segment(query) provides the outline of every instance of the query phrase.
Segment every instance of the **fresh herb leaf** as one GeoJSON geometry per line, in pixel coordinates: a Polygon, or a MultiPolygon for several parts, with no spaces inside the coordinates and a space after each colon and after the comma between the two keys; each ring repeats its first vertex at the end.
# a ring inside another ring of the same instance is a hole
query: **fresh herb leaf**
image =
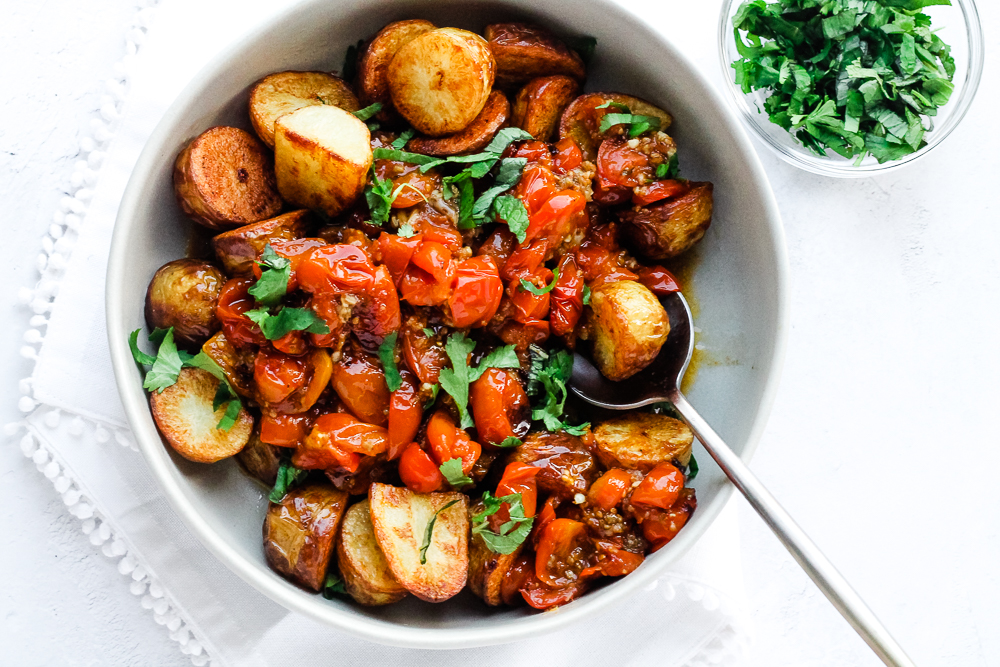
{"type": "Polygon", "coordinates": [[[461,458],[453,458],[440,465],[439,469],[441,473],[452,487],[457,490],[474,484],[473,480],[464,474],[463,469],[463,462],[461,458]]]}
{"type": "Polygon", "coordinates": [[[268,497],[271,503],[280,503],[283,499],[290,489],[302,482],[308,476],[308,471],[296,467],[287,459],[282,459],[279,465],[275,483],[268,497]]]}
{"type": "Polygon", "coordinates": [[[145,366],[150,366],[154,364],[157,358],[141,351],[138,347],[138,343],[137,342],[140,329],[135,329],[129,336],[129,346],[134,359],[139,364],[145,366]]]}
{"type": "Polygon", "coordinates": [[[688,466],[688,474],[687,481],[689,482],[694,480],[697,476],[699,472],[699,467],[695,458],[692,454],[688,466]]]}
{"type": "Polygon", "coordinates": [[[423,408],[425,411],[430,409],[435,403],[440,390],[440,384],[435,382],[431,389],[431,396],[424,405],[423,408]]]}
{"type": "MultiPolygon", "coordinates": [[[[227,395],[231,397],[226,404],[226,410],[216,427],[218,430],[229,431],[236,423],[242,408],[241,402],[236,396],[231,394],[228,390],[228,386],[224,383],[219,383],[219,389],[220,393],[225,387],[227,395]]],[[[219,399],[218,391],[216,397],[216,403],[219,399]]]]}
{"type": "Polygon", "coordinates": [[[679,163],[678,154],[675,152],[671,157],[667,163],[662,163],[657,166],[656,173],[656,178],[661,179],[675,179],[679,174],[679,163]]]}
{"type": "Polygon", "coordinates": [[[591,291],[588,285],[583,285],[582,302],[583,305],[589,305],[591,298],[591,291]]]}
{"type": "Polygon", "coordinates": [[[402,385],[402,378],[395,360],[395,350],[398,334],[394,331],[386,336],[383,342],[378,349],[378,355],[383,365],[385,380],[390,392],[396,392],[402,385]]]}
{"type": "Polygon", "coordinates": [[[429,337],[433,337],[436,333],[431,329],[425,326],[422,330],[425,336],[429,337]]]}
{"type": "Polygon", "coordinates": [[[439,376],[440,386],[453,398],[461,418],[460,428],[472,428],[474,422],[468,412],[469,384],[475,381],[489,368],[519,368],[519,361],[512,345],[505,346],[490,352],[476,368],[469,368],[468,359],[475,347],[475,342],[467,338],[463,331],[450,335],[445,344],[445,351],[453,366],[441,370],[439,376]]]}
{"type": "Polygon", "coordinates": [[[520,281],[521,288],[537,296],[543,295],[552,291],[559,277],[559,270],[557,268],[553,270],[553,277],[551,283],[541,288],[537,287],[526,279],[522,278],[520,281]]]}
{"type": "Polygon", "coordinates": [[[502,442],[498,443],[494,443],[496,447],[505,448],[513,448],[521,446],[524,443],[521,439],[515,436],[507,436],[502,442]]]}
{"type": "Polygon", "coordinates": [[[276,340],[286,335],[292,331],[304,331],[309,333],[322,334],[331,333],[328,325],[311,310],[303,308],[282,307],[274,316],[265,308],[246,311],[244,315],[258,325],[267,340],[276,340]]]}
{"type": "Polygon", "coordinates": [[[341,77],[347,81],[352,81],[355,77],[357,73],[357,68],[360,51],[364,46],[364,40],[360,39],[356,44],[348,46],[343,65],[341,69],[341,77]]]}
{"type": "Polygon", "coordinates": [[[426,528],[423,542],[419,552],[421,566],[426,564],[426,554],[431,544],[433,531],[439,514],[459,502],[460,499],[454,499],[437,510],[433,515],[429,521],[426,528]]]}
{"type": "Polygon", "coordinates": [[[507,149],[509,145],[515,141],[522,141],[533,140],[534,138],[531,134],[524,130],[516,127],[508,127],[500,130],[486,148],[485,153],[489,154],[500,155],[507,149]]]}
{"type": "Polygon", "coordinates": [[[534,519],[524,516],[524,509],[520,492],[496,498],[487,490],[483,496],[484,510],[472,518],[472,533],[480,535],[489,550],[506,555],[513,553],[524,541],[530,532],[534,519]],[[497,533],[489,529],[488,517],[497,513],[505,503],[508,507],[509,520],[500,526],[497,533]]]}
{"type": "Polygon", "coordinates": [[[585,435],[590,427],[590,421],[579,425],[573,426],[565,422],[563,422],[561,426],[561,430],[565,431],[565,432],[578,437],[585,435]]]}
{"type": "Polygon", "coordinates": [[[366,121],[381,111],[383,106],[382,102],[376,102],[368,106],[353,112],[352,113],[354,116],[363,121],[366,121]]]}
{"type": "Polygon", "coordinates": [[[373,158],[377,160],[382,159],[398,161],[421,165],[427,165],[433,163],[441,164],[444,160],[421,154],[403,151],[394,147],[395,148],[391,148],[380,147],[373,150],[373,158]]]}
{"type": "Polygon", "coordinates": [[[371,224],[378,226],[383,225],[389,218],[391,207],[396,195],[393,191],[393,181],[387,178],[381,179],[373,173],[372,177],[373,183],[365,188],[365,198],[371,214],[371,224]]]}
{"type": "Polygon", "coordinates": [[[443,178],[445,197],[451,199],[457,190],[459,201],[459,217],[457,225],[459,229],[472,229],[475,225],[473,218],[473,209],[475,196],[472,180],[473,176],[471,170],[463,170],[457,174],[443,178]]]}
{"type": "Polygon", "coordinates": [[[250,287],[248,291],[260,305],[269,307],[277,305],[287,292],[287,287],[291,272],[290,260],[277,254],[268,243],[257,263],[262,270],[261,276],[254,285],[250,287]]]}
{"type": "Polygon", "coordinates": [[[527,162],[527,158],[504,158],[501,162],[494,185],[488,189],[475,201],[472,211],[473,219],[482,224],[498,196],[509,190],[517,184],[521,177],[524,168],[527,162]]]}
{"type": "Polygon", "coordinates": [[[573,365],[573,355],[566,350],[560,350],[552,354],[546,352],[534,344],[528,349],[531,361],[527,391],[530,397],[537,399],[533,404],[532,419],[542,422],[550,432],[564,431],[575,436],[584,435],[590,426],[589,422],[575,426],[569,424],[562,419],[568,394],[567,384],[571,378],[573,365]]]}
{"type": "Polygon", "coordinates": [[[577,37],[568,37],[563,40],[567,46],[578,54],[583,61],[585,65],[589,65],[592,60],[597,44],[597,38],[590,36],[581,36],[577,37]]]}
{"type": "Polygon", "coordinates": [[[495,349],[486,355],[478,366],[469,372],[471,381],[475,381],[481,377],[485,371],[491,368],[519,368],[520,364],[515,349],[514,345],[507,345],[495,349]]]}
{"type": "Polygon", "coordinates": [[[145,389],[159,393],[176,382],[183,364],[183,361],[174,341],[173,326],[167,330],[160,343],[157,355],[150,370],[146,375],[143,385],[145,389]]]}
{"type": "Polygon", "coordinates": [[[391,146],[395,149],[399,150],[403,149],[406,143],[415,135],[415,131],[412,129],[408,129],[403,132],[400,135],[397,139],[391,142],[391,146]]]}
{"type": "Polygon", "coordinates": [[[413,228],[409,221],[407,221],[401,225],[397,231],[397,235],[402,238],[410,238],[416,235],[416,233],[413,228]]]}
{"type": "MultiPolygon", "coordinates": [[[[650,130],[654,131],[660,129],[661,121],[658,117],[634,114],[627,112],[623,113],[608,113],[603,116],[598,130],[603,133],[618,125],[623,125],[628,126],[628,136],[634,138],[650,130]]],[[[615,102],[607,102],[604,106],[616,105],[616,108],[621,107],[628,108],[623,105],[615,102]]]]}
{"type": "Polygon", "coordinates": [[[496,217],[506,223],[510,231],[515,235],[519,242],[523,243],[526,238],[526,233],[530,220],[526,209],[522,201],[516,197],[508,195],[501,195],[495,199],[493,206],[496,217]]]}
{"type": "Polygon", "coordinates": [[[334,573],[328,572],[321,592],[322,596],[326,599],[331,600],[338,594],[343,595],[348,594],[343,580],[334,573]]]}

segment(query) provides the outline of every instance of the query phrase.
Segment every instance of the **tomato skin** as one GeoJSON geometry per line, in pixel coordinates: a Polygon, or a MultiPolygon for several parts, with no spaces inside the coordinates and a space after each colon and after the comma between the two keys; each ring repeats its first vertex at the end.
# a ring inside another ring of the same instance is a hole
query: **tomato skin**
{"type": "Polygon", "coordinates": [[[690,488],[686,488],[681,491],[678,501],[669,510],[651,509],[646,511],[642,517],[641,525],[644,538],[652,544],[651,552],[655,552],[674,538],[683,527],[697,507],[697,502],[695,490],[690,488]]]}
{"type": "Polygon", "coordinates": [[[520,279],[511,281],[508,290],[508,294],[514,309],[513,316],[514,320],[523,323],[528,321],[545,319],[548,315],[550,307],[551,291],[540,294],[536,294],[524,288],[520,280],[526,280],[537,288],[545,288],[552,282],[553,272],[544,267],[540,267],[532,274],[520,279]]]}
{"type": "Polygon", "coordinates": [[[297,271],[297,275],[301,289],[314,294],[324,292],[333,294],[350,293],[365,293],[371,288],[375,278],[375,269],[365,252],[353,245],[335,244],[315,248],[302,260],[297,271]]]}
{"type": "Polygon", "coordinates": [[[309,334],[309,338],[313,345],[319,347],[337,347],[343,339],[342,330],[345,325],[338,311],[339,296],[326,293],[321,293],[313,296],[308,305],[318,317],[323,320],[330,330],[328,334],[309,334]]]}
{"type": "Polygon", "coordinates": [[[383,231],[378,240],[377,259],[388,269],[396,285],[398,286],[408,265],[414,253],[422,241],[422,235],[416,235],[409,238],[405,238],[383,231]]]}
{"type": "Polygon", "coordinates": [[[587,494],[587,498],[590,503],[606,512],[619,505],[631,486],[633,480],[631,475],[624,470],[613,468],[608,471],[592,484],[587,494]]]}
{"type": "MultiPolygon", "coordinates": [[[[534,517],[537,503],[537,486],[535,478],[541,470],[537,467],[518,462],[511,462],[505,469],[494,495],[498,498],[517,493],[521,494],[521,499],[524,510],[524,515],[529,518],[534,517]]],[[[506,504],[494,516],[500,517],[497,525],[501,525],[510,519],[506,504]]]]}
{"type": "Polygon", "coordinates": [[[669,463],[664,462],[657,465],[650,471],[646,475],[632,493],[629,501],[632,505],[668,509],[675,504],[684,485],[684,475],[677,467],[669,463]]]}
{"type": "Polygon", "coordinates": [[[555,170],[561,173],[565,173],[580,166],[583,160],[583,156],[582,152],[576,143],[572,138],[566,137],[556,142],[555,147],[556,152],[554,157],[553,166],[555,170]]]}
{"type": "Polygon", "coordinates": [[[513,606],[524,601],[520,591],[534,575],[534,558],[532,553],[521,552],[504,575],[501,584],[501,597],[505,605],[513,606]]]}
{"type": "Polygon", "coordinates": [[[639,151],[629,147],[625,140],[618,138],[610,138],[603,141],[598,151],[597,162],[597,175],[604,183],[631,188],[642,185],[652,180],[653,171],[647,156],[639,151]]]}
{"type": "Polygon", "coordinates": [[[635,187],[632,196],[632,202],[639,206],[646,206],[655,202],[679,196],[685,193],[689,190],[689,186],[679,181],[670,179],[671,180],[661,180],[648,184],[635,187]]]}
{"type": "Polygon", "coordinates": [[[314,416],[307,414],[286,414],[278,413],[273,415],[263,414],[260,420],[260,432],[259,437],[262,443],[283,447],[296,447],[309,433],[314,416]]]}
{"type": "Polygon", "coordinates": [[[445,480],[438,467],[428,454],[415,443],[411,443],[404,449],[399,461],[399,475],[404,484],[411,490],[418,493],[430,493],[439,490],[443,485],[445,480]]]}
{"type": "Polygon", "coordinates": [[[415,306],[436,306],[446,302],[450,294],[452,281],[456,270],[456,263],[453,261],[448,264],[444,274],[444,281],[436,281],[432,275],[412,264],[407,268],[400,283],[400,295],[402,299],[415,306]]]}
{"type": "Polygon", "coordinates": [[[529,224],[525,234],[525,242],[538,238],[545,238],[548,247],[555,247],[562,238],[566,236],[584,213],[586,206],[586,200],[583,194],[574,190],[563,190],[552,196],[533,214],[529,214],[529,224]]]}
{"type": "Polygon", "coordinates": [[[564,518],[557,518],[546,525],[541,534],[536,550],[536,560],[535,575],[542,583],[552,588],[562,588],[572,586],[579,581],[579,574],[587,565],[586,560],[589,544],[586,534],[585,525],[581,522],[564,518]]]}
{"type": "Polygon", "coordinates": [[[292,331],[275,340],[271,341],[273,347],[278,350],[286,354],[296,356],[304,354],[308,349],[308,344],[302,331],[292,331]]]}
{"type": "Polygon", "coordinates": [[[435,344],[436,337],[429,337],[423,330],[423,325],[412,317],[407,320],[402,330],[402,344],[404,360],[406,364],[422,383],[433,384],[438,381],[440,371],[447,363],[447,356],[443,347],[435,344]]]}
{"type": "Polygon", "coordinates": [[[660,266],[640,268],[638,276],[638,280],[658,296],[681,291],[680,285],[676,278],[668,271],[660,266]]]}
{"type": "Polygon", "coordinates": [[[491,257],[497,267],[504,267],[517,244],[517,238],[505,227],[501,226],[497,226],[494,230],[483,242],[477,251],[477,255],[491,257]]]}
{"type": "Polygon", "coordinates": [[[384,266],[378,266],[375,271],[375,278],[372,286],[361,305],[354,311],[358,319],[358,325],[354,327],[354,333],[366,348],[376,349],[389,334],[400,329],[401,314],[398,294],[390,273],[384,266]]]}
{"type": "Polygon", "coordinates": [[[388,429],[389,447],[387,453],[387,459],[392,460],[398,457],[406,446],[414,440],[419,429],[423,413],[418,390],[417,380],[413,373],[405,369],[400,372],[402,379],[401,387],[391,394],[388,416],[388,429]]]}
{"type": "Polygon", "coordinates": [[[456,328],[482,327],[489,323],[499,307],[503,291],[503,286],[492,258],[487,256],[476,256],[465,260],[457,266],[453,283],[453,289],[448,301],[451,323],[456,328]]]}
{"type": "Polygon", "coordinates": [[[388,445],[388,432],[383,428],[362,422],[350,415],[342,413],[329,413],[318,418],[309,434],[293,455],[292,461],[295,466],[304,469],[329,469],[344,468],[351,472],[357,471],[362,456],[375,456],[385,451],[388,445]]]}
{"type": "Polygon", "coordinates": [[[381,365],[375,357],[366,353],[354,344],[345,347],[340,361],[333,365],[331,385],[349,411],[359,419],[370,424],[385,426],[388,420],[387,413],[390,400],[390,396],[381,365]]]}
{"type": "Polygon", "coordinates": [[[521,244],[510,256],[503,266],[500,275],[505,282],[516,281],[523,277],[526,278],[534,274],[542,264],[545,258],[546,250],[546,245],[544,241],[540,240],[531,243],[521,244]]]}
{"type": "Polygon", "coordinates": [[[529,165],[523,172],[522,177],[513,193],[522,200],[529,215],[536,213],[549,198],[556,194],[557,179],[549,169],[538,165],[529,165]]]}
{"type": "Polygon", "coordinates": [[[287,355],[266,347],[262,347],[255,358],[254,369],[254,379],[257,397],[261,402],[272,405],[282,402],[298,389],[305,386],[309,376],[305,361],[301,359],[287,355]]]}
{"type": "Polygon", "coordinates": [[[537,163],[547,167],[550,166],[552,157],[548,146],[545,142],[534,140],[530,140],[519,143],[515,146],[512,151],[511,157],[520,158],[526,158],[529,163],[537,163]]]}
{"type": "Polygon", "coordinates": [[[436,282],[445,282],[448,276],[448,267],[452,258],[451,251],[443,245],[434,241],[424,240],[417,249],[411,258],[411,262],[431,275],[436,282]]]}
{"type": "Polygon", "coordinates": [[[470,386],[470,402],[479,437],[485,443],[498,444],[508,437],[525,435],[530,425],[528,418],[528,398],[515,372],[497,368],[490,368],[470,386]]]}
{"type": "MultiPolygon", "coordinates": [[[[291,270],[287,290],[291,292],[299,287],[297,271],[302,262],[314,249],[326,245],[324,240],[317,238],[301,238],[297,239],[271,242],[270,244],[275,253],[289,260],[291,270]]],[[[254,275],[259,278],[262,270],[255,262],[253,268],[254,275]]]]}
{"type": "Polygon", "coordinates": [[[550,337],[550,323],[546,320],[531,320],[526,322],[507,321],[500,330],[499,336],[505,344],[514,345],[517,350],[525,350],[532,344],[542,344],[550,337]]]}
{"type": "Polygon", "coordinates": [[[533,527],[531,535],[532,544],[537,545],[546,526],[557,518],[556,509],[563,500],[559,497],[551,494],[546,500],[541,509],[533,527]]]}
{"type": "Polygon", "coordinates": [[[244,315],[245,312],[256,308],[256,302],[247,290],[256,282],[246,278],[235,278],[226,282],[222,287],[216,312],[224,333],[227,339],[237,345],[246,345],[250,344],[263,345],[267,342],[258,325],[244,315]]]}
{"type": "Polygon", "coordinates": [[[556,335],[566,335],[573,331],[583,312],[583,293],[584,281],[580,270],[572,254],[565,254],[560,262],[559,267],[559,275],[551,294],[550,313],[549,317],[552,333],[556,335]]]}
{"type": "Polygon", "coordinates": [[[628,188],[607,183],[601,179],[597,179],[594,183],[593,190],[593,201],[603,206],[615,206],[624,204],[629,202],[633,192],[628,188]]]}
{"type": "Polygon", "coordinates": [[[472,440],[464,430],[458,428],[445,411],[437,410],[428,422],[426,431],[428,444],[434,459],[439,465],[456,458],[461,458],[463,474],[468,475],[482,452],[481,446],[472,440]]]}
{"type": "Polygon", "coordinates": [[[621,537],[611,539],[596,539],[594,543],[598,551],[605,558],[599,558],[597,564],[586,568],[580,572],[581,579],[596,576],[623,576],[631,573],[644,561],[644,554],[628,551],[622,548],[621,537]]]}
{"type": "Polygon", "coordinates": [[[422,174],[418,168],[414,168],[393,180],[393,192],[405,184],[409,186],[400,188],[391,205],[393,209],[409,208],[425,201],[427,196],[431,195],[440,184],[440,178],[431,174],[422,174]]]}

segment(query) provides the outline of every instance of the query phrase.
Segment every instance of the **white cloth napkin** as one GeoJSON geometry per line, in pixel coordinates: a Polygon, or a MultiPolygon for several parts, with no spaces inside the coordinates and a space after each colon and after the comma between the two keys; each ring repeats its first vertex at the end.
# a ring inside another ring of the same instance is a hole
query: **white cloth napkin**
{"type": "Polygon", "coordinates": [[[81,142],[89,158],[81,166],[84,183],[97,181],[94,190],[84,187],[62,205],[60,232],[43,242],[48,258],[40,283],[27,298],[36,313],[30,325],[46,328],[33,376],[24,384],[22,449],[51,481],[94,544],[116,559],[132,590],[197,665],[311,665],[333,661],[345,665],[392,664],[404,659],[411,664],[459,665],[492,664],[569,664],[674,665],[738,664],[749,640],[734,506],[729,506],[700,542],[654,586],[607,613],[548,636],[511,646],[441,652],[406,650],[368,643],[290,612],[256,592],[215,560],[187,530],[166,503],[132,440],[117,393],[107,350],[104,311],[105,268],[117,207],[135,160],[165,109],[196,71],[231,40],[280,9],[265,0],[166,0],[154,10],[149,1],[129,31],[129,54],[116,78],[108,82],[109,95],[93,140],[81,142]]]}

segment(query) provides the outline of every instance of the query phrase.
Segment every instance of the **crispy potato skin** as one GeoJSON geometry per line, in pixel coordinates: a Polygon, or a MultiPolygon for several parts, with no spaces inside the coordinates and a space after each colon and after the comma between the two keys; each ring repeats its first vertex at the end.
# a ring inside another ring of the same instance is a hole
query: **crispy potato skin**
{"type": "Polygon", "coordinates": [[[350,507],[344,517],[336,545],[337,565],[347,591],[357,603],[369,606],[376,606],[394,603],[406,596],[407,591],[393,576],[384,555],[378,545],[371,519],[369,502],[367,498],[350,507]]]}
{"type": "Polygon", "coordinates": [[[352,114],[334,106],[310,106],[282,116],[275,123],[275,165],[278,187],[284,198],[295,205],[319,211],[330,217],[336,216],[350,206],[363,191],[368,171],[372,163],[369,128],[352,114]]]}
{"type": "Polygon", "coordinates": [[[261,442],[259,438],[259,427],[255,427],[247,444],[240,452],[236,454],[236,459],[242,469],[250,476],[269,487],[273,486],[275,482],[280,463],[279,451],[277,447],[261,442]]]}
{"type": "Polygon", "coordinates": [[[585,493],[591,484],[600,474],[593,455],[582,439],[565,433],[534,432],[529,434],[508,458],[507,464],[515,461],[541,468],[536,478],[539,489],[566,498],[571,498],[578,493],[585,493]]]}
{"type": "Polygon", "coordinates": [[[461,493],[441,493],[417,494],[404,487],[397,487],[376,483],[371,486],[369,494],[371,517],[378,543],[394,576],[403,586],[417,597],[428,602],[441,602],[459,593],[466,584],[469,564],[468,547],[469,524],[468,509],[468,497],[461,493]],[[438,514],[425,564],[420,564],[419,553],[427,526],[434,513],[453,500],[458,500],[455,504],[438,514]]]}
{"type": "Polygon", "coordinates": [[[236,348],[225,336],[221,331],[211,337],[202,347],[202,351],[211,358],[221,367],[228,382],[239,395],[249,398],[253,396],[254,388],[253,377],[255,353],[236,348]]]}
{"type": "Polygon", "coordinates": [[[551,141],[557,129],[561,115],[566,107],[579,94],[579,83],[571,77],[563,75],[555,75],[533,79],[520,90],[514,102],[511,120],[511,124],[527,131],[536,139],[542,141],[551,141]]]}
{"type": "Polygon", "coordinates": [[[232,277],[251,274],[254,263],[264,250],[267,244],[278,241],[291,240],[304,237],[313,224],[313,217],[310,211],[303,209],[283,214],[273,218],[224,232],[215,236],[212,240],[212,246],[216,256],[228,275],[232,277]]]}
{"type": "Polygon", "coordinates": [[[665,310],[650,290],[638,282],[627,280],[607,284],[592,291],[590,321],[593,330],[593,360],[597,368],[610,380],[619,381],[629,377],[642,370],[654,360],[668,335],[670,327],[665,310]]]}
{"type": "Polygon", "coordinates": [[[459,132],[468,126],[480,113],[485,105],[493,84],[495,73],[495,62],[485,40],[474,33],[454,28],[440,28],[425,33],[411,40],[400,48],[389,64],[387,75],[392,101],[396,109],[415,129],[428,136],[439,137],[459,132]]]}
{"type": "Polygon", "coordinates": [[[676,461],[682,466],[687,466],[690,460],[693,434],[686,424],[669,416],[648,413],[632,412],[601,423],[593,432],[597,445],[597,456],[605,467],[618,467],[648,472],[659,463],[676,461]]]}
{"type": "Polygon", "coordinates": [[[711,223],[713,204],[713,185],[707,182],[691,183],[691,189],[684,195],[647,207],[624,211],[620,216],[622,233],[625,240],[636,252],[654,260],[663,260],[675,257],[689,249],[703,237],[711,223]]]}
{"type": "Polygon", "coordinates": [[[263,541],[265,557],[270,567],[290,580],[304,587],[317,591],[323,587],[337,532],[347,504],[348,495],[328,485],[314,483],[290,490],[280,503],[270,503],[263,526],[263,541]]]}
{"type": "Polygon", "coordinates": [[[406,20],[388,24],[372,39],[360,61],[358,69],[358,82],[361,98],[365,106],[378,102],[386,106],[376,117],[380,120],[389,122],[394,115],[387,74],[389,65],[398,50],[413,39],[436,28],[434,24],[424,20],[406,20]]]}
{"type": "Polygon", "coordinates": [[[347,84],[341,79],[325,72],[297,71],[285,71],[266,76],[253,87],[249,101],[249,113],[252,125],[260,138],[270,148],[274,149],[274,122],[280,116],[306,106],[326,104],[336,106],[351,112],[358,110],[360,106],[358,100],[347,84]]]}
{"type": "MultiPolygon", "coordinates": [[[[507,572],[519,556],[524,547],[523,543],[517,547],[515,551],[507,555],[496,553],[488,549],[481,535],[471,535],[470,542],[468,585],[473,594],[480,598],[489,606],[500,606],[504,604],[502,593],[502,583],[507,572]]],[[[483,511],[484,505],[480,500],[470,508],[469,514],[470,518],[483,511]]]]}
{"type": "Polygon", "coordinates": [[[510,114],[510,104],[504,94],[494,90],[489,95],[482,111],[466,128],[455,134],[439,138],[419,137],[413,139],[407,144],[407,149],[414,152],[435,156],[445,156],[475,153],[485,148],[501,128],[505,126],[510,114]]]}
{"type": "Polygon", "coordinates": [[[484,33],[497,64],[497,84],[501,86],[515,85],[540,77],[560,74],[569,76],[582,82],[587,73],[582,59],[549,31],[539,25],[520,23],[501,23],[486,26],[484,33]]]}
{"type": "Polygon", "coordinates": [[[158,428],[170,446],[182,456],[192,461],[202,463],[212,463],[234,455],[243,449],[250,437],[255,421],[245,409],[241,409],[234,426],[228,432],[215,428],[225,413],[225,406],[213,411],[213,403],[219,381],[208,372],[197,368],[182,368],[176,383],[160,392],[153,392],[150,397],[151,411],[158,428]]]}
{"type": "Polygon", "coordinates": [[[157,270],[147,289],[145,304],[145,318],[150,329],[174,327],[175,342],[183,346],[199,346],[221,327],[215,312],[221,290],[226,278],[218,268],[204,261],[192,259],[181,259],[169,262],[157,270]]]}
{"type": "Polygon", "coordinates": [[[586,160],[594,160],[601,142],[605,137],[622,135],[621,126],[612,127],[605,133],[600,132],[600,123],[606,113],[615,112],[615,109],[597,109],[598,106],[610,101],[626,105],[633,114],[653,116],[661,120],[660,130],[665,132],[673,122],[670,114],[656,106],[639,98],[614,92],[600,92],[581,95],[571,102],[564,111],[559,123],[559,138],[573,138],[581,149],[586,160]]]}
{"type": "Polygon", "coordinates": [[[174,174],[175,194],[183,211],[200,224],[214,230],[228,229],[273,217],[281,211],[282,203],[276,185],[273,161],[262,142],[240,128],[218,126],[211,128],[197,137],[182,150],[175,163],[174,174]]]}

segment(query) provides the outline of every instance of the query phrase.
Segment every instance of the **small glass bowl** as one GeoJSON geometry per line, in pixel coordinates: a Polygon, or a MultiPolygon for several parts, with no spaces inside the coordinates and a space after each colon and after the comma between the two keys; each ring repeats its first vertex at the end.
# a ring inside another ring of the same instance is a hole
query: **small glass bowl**
{"type": "Polygon", "coordinates": [[[744,0],[725,0],[720,18],[719,37],[720,61],[732,102],[746,126],[783,160],[804,170],[831,177],[854,178],[886,173],[920,158],[942,142],[963,119],[976,93],[982,73],[984,57],[984,35],[974,0],[952,0],[953,4],[927,7],[921,10],[932,18],[932,25],[944,41],[951,46],[956,68],[953,80],[955,88],[948,103],[939,109],[931,130],[925,134],[926,145],[919,150],[898,160],[881,164],[869,154],[858,165],[855,158],[848,159],[828,150],[827,156],[821,156],[804,146],[786,130],[770,121],[768,114],[763,109],[763,102],[768,94],[762,90],[745,94],[735,82],[735,72],[730,65],[740,58],[734,39],[732,18],[744,0]]]}

